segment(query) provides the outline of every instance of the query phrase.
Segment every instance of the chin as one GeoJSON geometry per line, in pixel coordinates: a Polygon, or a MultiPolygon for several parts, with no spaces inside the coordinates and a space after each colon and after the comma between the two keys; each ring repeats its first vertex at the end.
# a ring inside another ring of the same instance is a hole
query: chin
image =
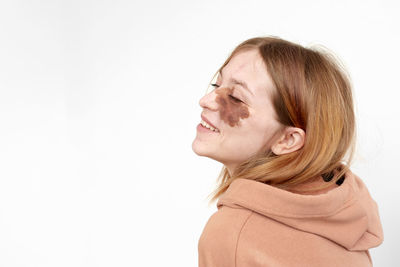
{"type": "Polygon", "coordinates": [[[203,144],[202,143],[195,140],[192,144],[192,148],[193,152],[199,156],[208,157],[216,160],[214,156],[214,151],[211,150],[210,147],[203,144]]]}
{"type": "Polygon", "coordinates": [[[202,147],[201,144],[198,144],[195,139],[192,144],[192,148],[193,152],[199,156],[206,156],[207,154],[207,150],[202,147]]]}

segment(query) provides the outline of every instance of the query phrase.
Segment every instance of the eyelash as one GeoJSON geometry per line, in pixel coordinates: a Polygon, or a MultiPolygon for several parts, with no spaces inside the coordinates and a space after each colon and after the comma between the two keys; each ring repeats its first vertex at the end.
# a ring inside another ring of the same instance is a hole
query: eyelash
{"type": "MultiPolygon", "coordinates": [[[[234,101],[239,102],[244,102],[239,99],[231,95],[228,96],[231,97],[234,101]]],[[[215,84],[211,84],[211,86],[215,87],[219,87],[219,85],[215,84]]]]}

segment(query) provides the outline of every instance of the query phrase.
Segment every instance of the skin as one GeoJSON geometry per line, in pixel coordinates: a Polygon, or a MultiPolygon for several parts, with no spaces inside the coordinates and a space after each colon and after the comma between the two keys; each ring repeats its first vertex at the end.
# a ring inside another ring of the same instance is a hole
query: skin
{"type": "Polygon", "coordinates": [[[198,131],[192,145],[192,149],[197,155],[211,158],[224,164],[231,174],[236,166],[256,153],[264,152],[270,150],[277,154],[284,154],[301,148],[304,142],[304,131],[298,128],[290,127],[285,127],[279,123],[271,101],[271,97],[274,87],[265,65],[257,50],[250,50],[237,53],[222,70],[222,76],[219,75],[216,83],[218,87],[201,98],[199,104],[204,109],[202,113],[212,124],[218,128],[219,132],[202,132],[198,131]],[[232,78],[246,82],[248,90],[233,81],[232,78]]]}
{"type": "Polygon", "coordinates": [[[240,119],[244,119],[249,117],[249,110],[247,106],[242,102],[233,99],[229,96],[233,94],[233,89],[229,88],[224,88],[217,91],[216,101],[219,105],[219,112],[221,120],[228,124],[232,127],[238,126],[240,119]]]}

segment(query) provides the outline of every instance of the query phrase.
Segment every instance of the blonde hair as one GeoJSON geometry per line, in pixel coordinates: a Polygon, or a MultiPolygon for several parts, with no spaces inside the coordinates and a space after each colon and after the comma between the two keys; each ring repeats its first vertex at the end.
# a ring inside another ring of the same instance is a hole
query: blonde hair
{"type": "Polygon", "coordinates": [[[337,59],[330,53],[309,48],[275,37],[257,37],[246,40],[237,46],[216,73],[214,77],[222,70],[237,53],[247,50],[257,49],[275,86],[272,98],[272,102],[277,115],[277,119],[282,125],[302,128],[306,134],[304,145],[301,149],[287,154],[276,155],[269,150],[251,157],[237,166],[231,175],[224,165],[217,180],[218,184],[216,188],[212,193],[210,203],[214,201],[227,190],[230,184],[237,178],[241,178],[254,180],[287,190],[314,178],[337,170],[332,180],[319,187],[299,190],[299,192],[306,192],[328,188],[348,171],[355,151],[355,118],[352,93],[349,77],[337,59]]]}

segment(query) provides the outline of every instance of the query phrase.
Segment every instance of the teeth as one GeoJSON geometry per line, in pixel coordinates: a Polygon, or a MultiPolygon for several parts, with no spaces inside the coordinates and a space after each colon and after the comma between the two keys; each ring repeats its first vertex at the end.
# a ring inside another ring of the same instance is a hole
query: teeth
{"type": "Polygon", "coordinates": [[[201,120],[201,124],[205,127],[212,130],[212,131],[219,132],[219,130],[215,128],[214,128],[207,123],[205,121],[201,120]]]}

